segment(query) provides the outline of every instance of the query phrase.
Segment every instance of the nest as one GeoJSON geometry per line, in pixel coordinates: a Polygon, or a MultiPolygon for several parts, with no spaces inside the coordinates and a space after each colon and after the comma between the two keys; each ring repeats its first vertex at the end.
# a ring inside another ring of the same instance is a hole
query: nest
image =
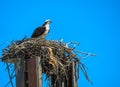
{"type": "MultiPolygon", "coordinates": [[[[84,64],[80,62],[79,58],[76,55],[73,51],[74,51],[74,48],[68,48],[65,43],[64,43],[60,41],[54,41],[48,40],[37,38],[29,38],[31,39],[24,38],[23,40],[13,41],[12,41],[10,45],[4,49],[3,48],[2,61],[4,62],[8,62],[16,64],[19,59],[23,59],[25,61],[26,59],[39,57],[41,59],[42,73],[45,73],[47,75],[47,79],[48,78],[54,75],[55,77],[56,75],[57,80],[65,80],[63,79],[69,80],[69,78],[67,74],[69,74],[71,73],[71,69],[70,68],[72,63],[74,62],[76,66],[75,70],[78,71],[80,69],[82,70],[87,80],[91,82],[88,77],[84,64]],[[59,71],[59,76],[58,73],[58,69],[59,71]]],[[[78,77],[79,72],[76,76],[78,79],[78,77]]],[[[8,66],[7,68],[9,68],[8,66]]],[[[16,68],[18,68],[17,66],[16,68]]]]}

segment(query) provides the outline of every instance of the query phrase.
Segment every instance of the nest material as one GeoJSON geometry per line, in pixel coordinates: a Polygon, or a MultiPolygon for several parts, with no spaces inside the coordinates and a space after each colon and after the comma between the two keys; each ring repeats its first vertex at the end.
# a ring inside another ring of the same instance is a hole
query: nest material
{"type": "Polygon", "coordinates": [[[61,71],[64,71],[64,67],[70,66],[73,61],[73,60],[77,62],[79,62],[78,58],[72,53],[72,49],[68,48],[65,47],[65,44],[62,43],[57,41],[49,41],[42,39],[36,38],[38,39],[24,39],[20,41],[13,41],[10,46],[9,46],[5,49],[3,49],[3,54],[2,59],[3,61],[12,62],[14,63],[20,58],[26,59],[31,58],[36,58],[37,56],[41,58],[42,66],[44,67],[42,67],[44,72],[48,72],[48,70],[50,70],[49,72],[54,73],[54,71],[57,67],[61,68],[61,71]]]}
{"type": "MultiPolygon", "coordinates": [[[[34,38],[28,39],[24,38],[23,40],[17,41],[13,41],[7,48],[3,49],[2,61],[5,62],[9,62],[16,63],[18,60],[19,59],[23,58],[24,60],[29,58],[33,58],[40,57],[41,59],[42,71],[44,74],[45,72],[48,78],[49,76],[53,75],[57,76],[59,77],[58,78],[62,80],[66,78],[67,79],[68,79],[67,75],[65,75],[69,73],[72,71],[68,68],[71,67],[72,62],[74,62],[76,66],[80,66],[80,67],[84,73],[87,79],[88,80],[90,81],[87,75],[87,73],[84,67],[84,66],[79,60],[75,54],[73,54],[73,49],[71,48],[67,48],[64,43],[57,41],[52,41],[38,38],[34,38]],[[59,76],[57,74],[58,68],[59,70],[59,76]],[[63,78],[64,76],[65,78],[63,78]]],[[[76,71],[78,71],[77,69],[76,71]]]]}

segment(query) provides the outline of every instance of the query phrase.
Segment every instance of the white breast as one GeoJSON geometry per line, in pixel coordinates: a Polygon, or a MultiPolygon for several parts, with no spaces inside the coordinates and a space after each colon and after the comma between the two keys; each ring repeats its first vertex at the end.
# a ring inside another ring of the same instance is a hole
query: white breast
{"type": "Polygon", "coordinates": [[[49,31],[50,27],[49,24],[46,24],[45,27],[46,27],[46,31],[49,31]]]}
{"type": "Polygon", "coordinates": [[[46,28],[46,32],[45,30],[44,35],[45,37],[48,33],[50,29],[49,24],[46,24],[45,26],[46,28]]]}

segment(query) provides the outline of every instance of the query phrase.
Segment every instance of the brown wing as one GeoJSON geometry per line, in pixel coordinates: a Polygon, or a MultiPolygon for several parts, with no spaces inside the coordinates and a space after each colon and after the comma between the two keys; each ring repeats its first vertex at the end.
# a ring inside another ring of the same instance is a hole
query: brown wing
{"type": "Polygon", "coordinates": [[[41,27],[36,28],[31,37],[31,38],[35,38],[42,35],[44,33],[45,29],[45,27],[43,26],[41,27]]]}

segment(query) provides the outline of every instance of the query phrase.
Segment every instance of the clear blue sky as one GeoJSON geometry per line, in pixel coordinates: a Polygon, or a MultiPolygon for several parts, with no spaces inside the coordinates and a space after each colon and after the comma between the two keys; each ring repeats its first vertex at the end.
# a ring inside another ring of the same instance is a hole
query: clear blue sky
{"type": "MultiPolygon", "coordinates": [[[[90,57],[86,60],[81,61],[84,62],[88,67],[88,72],[89,76],[94,83],[94,86],[90,85],[85,79],[82,73],[80,74],[80,78],[78,82],[79,83],[79,87],[120,87],[120,1],[118,0],[0,0],[0,44],[2,44],[0,47],[0,57],[2,49],[10,43],[10,41],[15,40],[22,39],[26,34],[29,38],[36,27],[40,25],[47,19],[51,19],[52,21],[50,34],[46,37],[49,39],[59,39],[64,38],[64,42],[75,41],[79,42],[81,43],[79,47],[76,48],[79,50],[89,52],[97,54],[97,56],[95,57],[90,57]]],[[[2,87],[9,81],[7,73],[5,70],[5,66],[1,61],[0,63],[0,87],[2,87]]]]}

